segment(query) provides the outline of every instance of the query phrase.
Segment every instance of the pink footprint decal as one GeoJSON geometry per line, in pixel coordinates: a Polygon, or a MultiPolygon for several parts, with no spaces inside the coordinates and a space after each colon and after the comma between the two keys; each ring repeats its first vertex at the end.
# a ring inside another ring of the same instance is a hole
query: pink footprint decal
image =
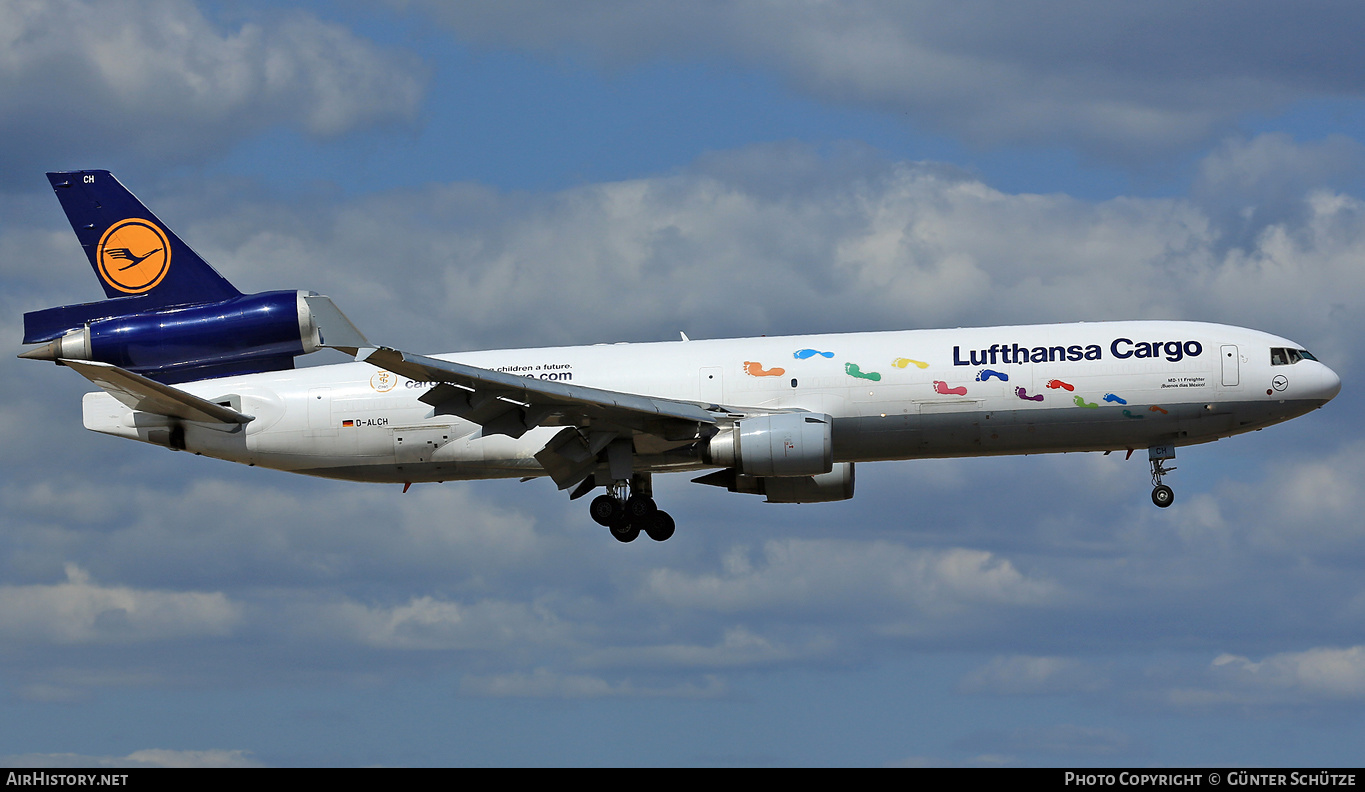
{"type": "Polygon", "coordinates": [[[1018,397],[1023,400],[1037,401],[1040,402],[1044,400],[1044,396],[1041,394],[1030,396],[1026,393],[1026,389],[1023,387],[1016,387],[1015,392],[1018,397]]]}
{"type": "Polygon", "coordinates": [[[968,388],[962,386],[951,388],[943,381],[934,381],[934,387],[936,392],[942,395],[966,395],[968,388]]]}
{"type": "Polygon", "coordinates": [[[1074,391],[1074,386],[1061,380],[1054,379],[1045,384],[1048,389],[1064,389],[1068,391],[1074,391]]]}
{"type": "Polygon", "coordinates": [[[765,370],[759,362],[745,362],[744,365],[745,372],[751,376],[759,377],[772,376],[782,376],[785,372],[784,368],[776,367],[765,370]]]}

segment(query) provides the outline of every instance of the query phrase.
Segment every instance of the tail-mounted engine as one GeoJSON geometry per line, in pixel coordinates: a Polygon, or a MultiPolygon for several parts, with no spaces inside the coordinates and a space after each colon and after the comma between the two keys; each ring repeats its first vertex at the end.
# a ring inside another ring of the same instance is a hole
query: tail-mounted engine
{"type": "Polygon", "coordinates": [[[20,355],[30,359],[98,361],[111,364],[167,384],[246,373],[293,369],[295,356],[319,350],[323,341],[315,312],[336,311],[329,298],[302,291],[274,291],[236,297],[219,302],[128,312],[136,298],[117,299],[32,312],[25,315],[25,343],[48,343],[20,355]]]}

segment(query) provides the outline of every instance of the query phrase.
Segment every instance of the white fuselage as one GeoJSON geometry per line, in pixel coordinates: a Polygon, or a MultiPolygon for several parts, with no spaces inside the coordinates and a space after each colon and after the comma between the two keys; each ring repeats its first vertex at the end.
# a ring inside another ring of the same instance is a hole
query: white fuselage
{"type": "MultiPolygon", "coordinates": [[[[1295,343],[1263,332],[1208,323],[1143,321],[884,332],[484,351],[437,356],[481,368],[601,389],[737,408],[803,409],[831,415],[836,462],[978,455],[1126,449],[1202,443],[1287,420],[1323,405],[1339,391],[1340,380],[1329,368],[1312,359],[1272,366],[1271,348],[1302,349],[1295,343]]],[[[306,474],[365,481],[426,481],[544,475],[534,456],[561,427],[538,427],[515,440],[434,410],[418,399],[433,383],[415,382],[363,362],[195,381],[177,387],[256,417],[242,429],[182,422],[185,450],[238,462],[306,474]]],[[[174,419],[134,412],[101,391],[85,396],[84,424],[94,431],[163,444],[174,419]]],[[[636,471],[698,470],[707,467],[700,460],[649,447],[648,436],[639,436],[636,447],[636,471]]]]}

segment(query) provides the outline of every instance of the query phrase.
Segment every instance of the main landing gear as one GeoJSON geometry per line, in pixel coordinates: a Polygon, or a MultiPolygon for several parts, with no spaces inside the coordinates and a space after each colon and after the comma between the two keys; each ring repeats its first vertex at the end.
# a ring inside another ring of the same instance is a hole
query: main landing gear
{"type": "Polygon", "coordinates": [[[1149,448],[1149,458],[1151,469],[1153,488],[1151,496],[1154,504],[1161,508],[1169,507],[1174,499],[1173,489],[1162,483],[1163,476],[1175,470],[1175,466],[1169,467],[1164,467],[1163,462],[1175,458],[1175,448],[1171,446],[1158,446],[1149,448]]]}
{"type": "Polygon", "coordinates": [[[590,505],[590,514],[597,523],[609,528],[614,538],[622,542],[633,542],[643,530],[654,541],[664,541],[671,537],[675,530],[675,522],[669,514],[659,509],[648,492],[648,481],[638,481],[633,488],[625,481],[620,481],[608,486],[608,493],[594,498],[590,505]],[[627,498],[626,494],[629,489],[635,489],[627,498]]]}

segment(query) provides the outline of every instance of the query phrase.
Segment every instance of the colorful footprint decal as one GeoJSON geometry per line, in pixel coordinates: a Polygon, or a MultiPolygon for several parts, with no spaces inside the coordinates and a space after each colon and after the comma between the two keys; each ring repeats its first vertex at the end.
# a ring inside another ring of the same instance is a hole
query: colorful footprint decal
{"type": "Polygon", "coordinates": [[[1108,393],[1103,397],[1104,401],[1114,403],[1125,405],[1128,403],[1126,400],[1112,393],[1108,393]]]}
{"type": "Polygon", "coordinates": [[[934,381],[934,387],[936,392],[942,395],[966,395],[967,391],[967,387],[956,387],[950,388],[945,382],[939,381],[934,381]]]}
{"type": "Polygon", "coordinates": [[[1044,400],[1044,396],[1041,393],[1033,396],[1028,395],[1024,387],[1016,387],[1015,392],[1019,399],[1040,402],[1044,400]]]}
{"type": "Polygon", "coordinates": [[[751,376],[760,377],[781,376],[785,374],[785,369],[778,367],[765,370],[759,362],[746,362],[743,365],[746,373],[751,376]]]}
{"type": "Polygon", "coordinates": [[[976,379],[978,381],[988,381],[990,377],[994,376],[1003,382],[1009,382],[1009,377],[1007,374],[993,370],[988,369],[984,369],[977,374],[976,379]]]}
{"type": "Polygon", "coordinates": [[[1074,391],[1074,386],[1061,380],[1053,379],[1046,383],[1046,387],[1050,389],[1064,389],[1068,391],[1074,391]]]}
{"type": "Polygon", "coordinates": [[[1156,405],[1149,406],[1150,411],[1154,412],[1158,412],[1164,415],[1169,413],[1169,411],[1156,405]]]}
{"type": "Polygon", "coordinates": [[[881,374],[876,372],[862,372],[857,364],[853,363],[847,363],[845,367],[846,373],[851,376],[876,382],[881,380],[881,374]]]}
{"type": "Polygon", "coordinates": [[[1096,403],[1087,403],[1081,395],[1076,395],[1074,398],[1074,402],[1077,406],[1087,408],[1097,408],[1100,406],[1096,403]]]}
{"type": "Polygon", "coordinates": [[[893,361],[892,365],[903,369],[912,364],[921,369],[927,368],[930,365],[926,362],[905,358],[898,358],[893,361]]]}
{"type": "Polygon", "coordinates": [[[826,358],[831,358],[835,355],[833,352],[826,352],[808,348],[799,350],[794,353],[794,358],[800,360],[804,360],[812,357],[816,355],[820,355],[826,358]]]}
{"type": "Polygon", "coordinates": [[[1132,414],[1128,409],[1122,410],[1122,414],[1129,418],[1136,419],[1144,419],[1146,416],[1132,414]]]}

